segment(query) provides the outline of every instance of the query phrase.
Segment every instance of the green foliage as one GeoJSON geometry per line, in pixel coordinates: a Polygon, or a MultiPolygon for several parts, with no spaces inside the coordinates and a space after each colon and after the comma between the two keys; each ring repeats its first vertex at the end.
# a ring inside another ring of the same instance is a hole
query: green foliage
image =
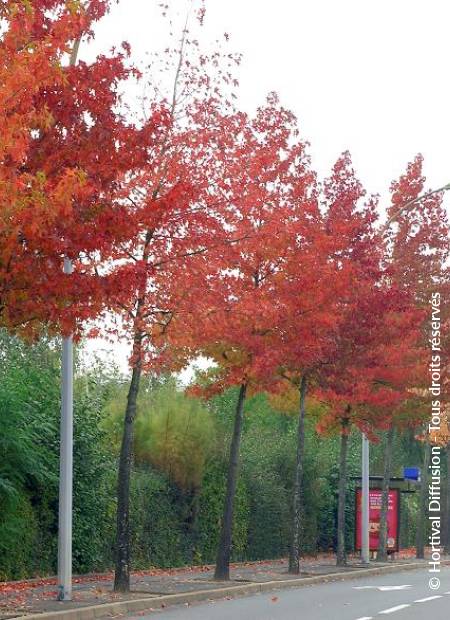
{"type": "MultiPolygon", "coordinates": [[[[226,478],[226,462],[213,461],[208,464],[205,474],[199,499],[198,532],[195,557],[196,563],[211,563],[215,561],[220,531],[220,525],[222,517],[226,478]]],[[[249,504],[248,491],[244,481],[240,478],[237,485],[235,501],[235,508],[233,530],[233,539],[232,558],[235,562],[246,558],[249,522],[249,504]]]]}
{"type": "Polygon", "coordinates": [[[282,417],[271,408],[265,396],[258,395],[248,400],[246,408],[246,426],[243,441],[243,458],[242,471],[250,502],[247,553],[250,559],[263,559],[269,557],[283,557],[287,552],[289,540],[290,518],[290,489],[293,470],[293,460],[286,455],[295,455],[295,434],[289,431],[294,430],[294,420],[282,417]]]}
{"type": "Polygon", "coordinates": [[[133,474],[131,496],[131,509],[133,564],[137,568],[147,568],[151,566],[169,567],[182,565],[184,561],[181,521],[181,505],[177,502],[176,490],[172,488],[166,477],[153,471],[147,467],[141,467],[133,474]]]}
{"type": "Polygon", "coordinates": [[[102,368],[96,367],[89,374],[78,379],[75,386],[74,427],[74,481],[73,534],[74,562],[77,572],[85,572],[109,568],[113,554],[112,547],[115,524],[115,494],[116,476],[115,459],[108,446],[108,439],[101,424],[104,405],[112,390],[112,378],[102,373],[102,368]]]}
{"type": "Polygon", "coordinates": [[[0,518],[0,579],[20,579],[28,575],[34,564],[33,550],[34,544],[38,537],[38,528],[35,515],[30,502],[26,495],[15,494],[14,498],[8,504],[6,510],[2,510],[0,518]],[[16,544],[19,539],[21,544],[16,544]]]}
{"type": "Polygon", "coordinates": [[[54,449],[57,432],[57,414],[59,407],[58,372],[54,351],[45,343],[29,347],[2,332],[0,336],[0,491],[0,576],[19,578],[33,572],[41,565],[46,570],[50,569],[48,550],[53,545],[47,533],[55,527],[54,518],[49,516],[48,508],[51,496],[56,497],[58,460],[54,449]],[[23,542],[17,546],[18,538],[23,542]],[[50,526],[46,533],[46,525],[50,526]]]}
{"type": "Polygon", "coordinates": [[[55,413],[58,409],[59,391],[55,391],[57,370],[53,353],[43,345],[37,345],[29,349],[17,339],[8,337],[1,331],[0,336],[0,443],[2,454],[0,465],[0,496],[4,502],[16,494],[30,482],[39,483],[55,482],[55,458],[46,442],[47,438],[53,434],[54,429],[55,413]]]}
{"type": "MultiPolygon", "coordinates": [[[[30,346],[2,332],[0,338],[0,442],[1,450],[0,477],[0,578],[20,578],[36,574],[54,574],[56,567],[59,444],[60,382],[59,357],[57,343],[46,341],[30,346]],[[15,544],[19,538],[22,545],[15,544]]],[[[114,495],[115,465],[99,422],[112,379],[99,368],[94,368],[91,374],[75,381],[74,440],[74,571],[98,570],[110,566],[112,557],[111,544],[113,526],[111,505],[114,495]]]]}
{"type": "Polygon", "coordinates": [[[174,380],[169,380],[150,392],[144,404],[140,407],[136,423],[135,457],[138,461],[147,462],[166,474],[183,491],[200,488],[207,459],[211,454],[215,439],[215,431],[210,413],[199,400],[186,396],[177,386],[174,380]]]}
{"type": "MultiPolygon", "coordinates": [[[[187,396],[172,378],[145,378],[138,405],[131,496],[132,552],[134,569],[179,566],[188,563],[212,563],[215,559],[223,507],[228,457],[238,389],[230,389],[206,403],[187,396]]],[[[0,580],[56,573],[60,388],[59,347],[51,340],[28,346],[0,331],[0,580]]],[[[103,363],[94,363],[89,372],[78,366],[75,384],[74,437],[74,572],[98,571],[112,568],[115,525],[117,461],[127,389],[124,379],[103,363]]],[[[296,448],[297,420],[294,397],[270,399],[261,394],[248,398],[245,404],[240,474],[236,493],[232,560],[255,560],[286,556],[290,538],[292,485],[296,448]],[[277,404],[283,408],[282,415],[274,408],[277,404]]],[[[305,444],[302,535],[304,554],[336,547],[336,525],[339,436],[319,436],[314,429],[319,405],[312,402],[308,404],[305,444]]],[[[392,475],[400,475],[403,465],[422,465],[422,447],[408,431],[395,439],[392,475]]],[[[402,496],[402,546],[414,545],[417,497],[402,496]]],[[[349,477],[360,474],[361,436],[355,429],[349,439],[349,477]]],[[[347,547],[352,550],[354,533],[354,481],[349,479],[347,509],[347,547]]],[[[383,473],[383,442],[371,446],[371,473],[383,473]]]]}

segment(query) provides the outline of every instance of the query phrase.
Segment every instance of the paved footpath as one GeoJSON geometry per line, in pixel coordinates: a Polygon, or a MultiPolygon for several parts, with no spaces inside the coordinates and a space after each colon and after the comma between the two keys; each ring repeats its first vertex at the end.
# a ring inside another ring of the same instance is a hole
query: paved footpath
{"type": "Polygon", "coordinates": [[[130,615],[127,620],[295,620],[381,620],[385,618],[392,620],[450,620],[450,567],[443,567],[440,577],[441,587],[435,591],[431,590],[428,583],[429,577],[426,569],[403,571],[393,574],[349,580],[267,593],[241,598],[180,606],[137,616],[130,615]]]}

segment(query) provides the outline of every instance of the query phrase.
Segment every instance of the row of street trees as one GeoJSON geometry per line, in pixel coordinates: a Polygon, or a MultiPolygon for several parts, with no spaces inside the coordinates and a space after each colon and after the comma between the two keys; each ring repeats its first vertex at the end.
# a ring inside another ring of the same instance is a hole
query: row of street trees
{"type": "Polygon", "coordinates": [[[140,118],[128,113],[120,92],[127,77],[145,78],[131,64],[128,45],[108,56],[100,56],[93,62],[67,66],[66,57],[82,37],[91,37],[94,24],[109,9],[107,0],[74,1],[38,0],[32,3],[7,0],[0,9],[5,26],[0,43],[1,103],[0,168],[0,325],[31,337],[46,329],[80,337],[96,321],[95,333],[113,331],[132,343],[131,376],[124,415],[118,479],[116,591],[130,589],[130,479],[137,403],[143,372],[175,371],[200,354],[217,363],[197,389],[208,395],[234,385],[239,388],[215,578],[228,579],[244,400],[249,393],[260,391],[279,393],[294,387],[299,393],[298,443],[294,490],[290,572],[299,573],[305,416],[309,396],[326,404],[318,427],[323,434],[338,429],[341,439],[338,526],[338,564],[345,563],[344,529],[348,434],[354,425],[370,435],[377,430],[418,426],[427,415],[421,391],[427,386],[428,302],[432,291],[448,292],[448,224],[441,193],[424,194],[422,158],[418,155],[391,189],[391,202],[384,225],[378,197],[368,195],[355,175],[349,153],[341,154],[324,184],[317,180],[295,118],[272,93],[253,117],[235,108],[233,67],[240,57],[214,52],[207,57],[186,28],[180,44],[160,58],[163,67],[172,67],[175,76],[171,92],[164,95],[153,77],[154,93],[140,118]],[[63,256],[73,261],[74,273],[62,275],[63,256]]]}

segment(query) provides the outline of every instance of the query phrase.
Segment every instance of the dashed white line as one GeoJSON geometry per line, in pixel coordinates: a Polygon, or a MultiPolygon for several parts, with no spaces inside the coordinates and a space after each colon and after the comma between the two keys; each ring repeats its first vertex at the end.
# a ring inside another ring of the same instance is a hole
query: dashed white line
{"type": "Polygon", "coordinates": [[[413,601],[416,603],[421,603],[437,599],[442,598],[442,596],[440,595],[436,595],[432,596],[420,599],[413,601]]]}
{"type": "Polygon", "coordinates": [[[409,604],[402,604],[382,611],[378,613],[385,615],[393,613],[409,607],[412,606],[409,604]]]}
{"type": "Polygon", "coordinates": [[[369,586],[365,585],[367,586],[355,586],[352,588],[358,590],[371,589],[375,589],[381,591],[388,591],[403,590],[408,589],[412,587],[411,585],[401,585],[379,586],[369,586]]]}
{"type": "MultiPolygon", "coordinates": [[[[411,604],[401,604],[388,609],[383,610],[379,612],[378,611],[379,615],[387,615],[402,610],[411,606],[411,604]]],[[[415,600],[414,603],[422,603],[442,598],[444,595],[435,595],[424,598],[415,600]]],[[[373,617],[364,616],[366,617],[361,617],[356,620],[373,620],[373,617]]],[[[443,593],[450,596],[450,591],[443,593]]],[[[356,589],[365,589],[364,587],[356,589]]]]}

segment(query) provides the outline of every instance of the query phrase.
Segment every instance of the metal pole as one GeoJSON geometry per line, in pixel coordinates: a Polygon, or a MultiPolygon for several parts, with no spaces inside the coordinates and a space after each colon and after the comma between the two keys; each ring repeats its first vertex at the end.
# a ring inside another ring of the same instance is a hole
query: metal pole
{"type": "MultiPolygon", "coordinates": [[[[73,467],[73,342],[72,337],[63,338],[62,361],[62,383],[61,406],[60,441],[60,467],[59,490],[59,519],[58,542],[58,600],[65,601],[70,601],[72,597],[72,489],[73,467]]],[[[72,274],[72,264],[69,258],[64,258],[64,274],[72,274]]]]}
{"type": "Polygon", "coordinates": [[[369,551],[369,442],[367,437],[363,432],[362,437],[362,496],[361,543],[362,562],[365,564],[369,564],[370,560],[369,551]]]}
{"type": "MultiPolygon", "coordinates": [[[[58,542],[58,588],[57,599],[63,601],[70,601],[72,597],[72,505],[73,483],[73,341],[72,337],[63,338],[62,349],[62,376],[61,399],[60,444],[59,509],[58,542]]],[[[70,55],[69,66],[73,68],[76,64],[81,38],[75,41],[70,55]]],[[[72,261],[65,256],[64,261],[64,273],[70,275],[73,271],[72,261]]]]}

